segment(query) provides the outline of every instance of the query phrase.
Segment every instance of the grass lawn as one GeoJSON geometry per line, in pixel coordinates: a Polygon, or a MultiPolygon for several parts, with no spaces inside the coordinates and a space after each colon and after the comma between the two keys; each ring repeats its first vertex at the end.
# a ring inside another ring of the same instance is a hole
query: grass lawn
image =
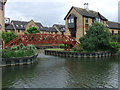
{"type": "MultiPolygon", "coordinates": [[[[50,48],[52,49],[47,49],[45,50],[57,51],[67,52],[69,51],[64,51],[64,47],[63,49],[61,48],[50,48]]],[[[71,48],[69,52],[74,52],[76,51],[73,51],[71,48]]]]}

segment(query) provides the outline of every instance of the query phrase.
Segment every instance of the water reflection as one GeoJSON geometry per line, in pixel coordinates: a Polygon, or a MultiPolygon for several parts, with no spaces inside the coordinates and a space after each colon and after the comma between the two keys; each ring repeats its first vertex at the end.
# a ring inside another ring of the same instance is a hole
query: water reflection
{"type": "Polygon", "coordinates": [[[118,56],[109,57],[103,58],[71,58],[57,57],[44,55],[41,51],[37,50],[38,53],[39,51],[38,62],[36,63],[31,65],[17,66],[8,67],[4,67],[2,71],[3,71],[3,87],[6,88],[14,87],[19,88],[68,88],[78,88],[76,87],[83,88],[96,88],[94,87],[101,88],[105,88],[103,87],[110,88],[117,88],[118,86],[118,59],[120,62],[120,57],[118,56]]]}

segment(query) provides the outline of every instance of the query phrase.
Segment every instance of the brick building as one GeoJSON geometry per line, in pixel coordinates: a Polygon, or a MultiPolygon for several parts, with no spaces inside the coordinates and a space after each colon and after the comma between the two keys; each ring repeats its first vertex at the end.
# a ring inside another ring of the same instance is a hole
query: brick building
{"type": "Polygon", "coordinates": [[[90,24],[91,26],[95,20],[96,21],[103,24],[108,27],[112,35],[112,33],[118,34],[119,32],[120,34],[120,29],[119,27],[120,23],[113,22],[107,21],[109,20],[105,18],[101,13],[91,10],[89,10],[88,5],[88,3],[85,3],[84,6],[84,8],[75,7],[73,6],[69,11],[65,17],[64,19],[65,21],[65,30],[66,28],[65,33],[65,35],[71,35],[71,37],[75,38],[78,42],[79,40],[79,38],[86,34],[86,30],[90,24]]]}
{"type": "Polygon", "coordinates": [[[45,27],[39,22],[34,22],[33,20],[26,22],[28,21],[22,21],[12,20],[10,23],[9,19],[5,24],[5,32],[15,32],[13,33],[20,35],[18,34],[23,34],[28,31],[26,30],[30,28],[30,27],[34,27],[38,28],[39,31],[40,29],[41,34],[62,34],[62,31],[64,35],[65,29],[65,25],[58,25],[56,24],[52,26],[54,27],[45,27]]]}

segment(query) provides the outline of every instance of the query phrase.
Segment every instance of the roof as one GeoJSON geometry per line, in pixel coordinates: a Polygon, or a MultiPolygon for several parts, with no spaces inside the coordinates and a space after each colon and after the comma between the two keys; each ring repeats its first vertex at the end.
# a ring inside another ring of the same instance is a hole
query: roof
{"type": "Polygon", "coordinates": [[[74,9],[80,14],[83,16],[87,17],[94,18],[99,14],[102,20],[106,20],[107,22],[107,19],[102,15],[98,12],[91,10],[87,10],[82,8],[76,7],[73,6],[68,13],[64,19],[65,20],[72,9],[74,9]]]}
{"type": "Polygon", "coordinates": [[[119,29],[120,31],[120,23],[111,21],[108,21],[107,23],[107,27],[111,29],[119,29]]]}
{"type": "MultiPolygon", "coordinates": [[[[19,30],[25,30],[25,25],[26,25],[30,22],[24,21],[20,21],[12,20],[11,22],[14,24],[16,29],[19,30]]],[[[39,30],[43,27],[41,23],[37,22],[34,23],[39,27],[38,30],[39,30]]]]}
{"type": "Polygon", "coordinates": [[[53,26],[57,26],[55,27],[61,32],[65,32],[65,25],[54,24],[53,26]]]}
{"type": "MultiPolygon", "coordinates": [[[[51,27],[43,27],[43,30],[47,32],[58,32],[55,28],[51,27]]],[[[42,30],[41,29],[41,31],[42,31],[42,30]]]]}
{"type": "Polygon", "coordinates": [[[5,30],[14,30],[14,28],[12,24],[9,24],[5,25],[5,30]]]}

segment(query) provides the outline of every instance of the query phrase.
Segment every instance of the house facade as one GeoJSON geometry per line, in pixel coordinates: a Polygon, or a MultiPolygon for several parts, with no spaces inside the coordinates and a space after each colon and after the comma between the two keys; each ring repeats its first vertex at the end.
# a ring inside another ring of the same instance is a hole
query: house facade
{"type": "MultiPolygon", "coordinates": [[[[43,34],[63,34],[61,33],[60,33],[62,29],[63,28],[65,27],[65,25],[58,25],[56,24],[52,27],[45,27],[39,22],[34,22],[33,20],[26,22],[28,21],[22,21],[12,20],[11,23],[7,22],[5,24],[5,32],[13,32],[18,35],[23,34],[28,31],[26,30],[30,28],[30,27],[34,27],[38,28],[39,31],[40,29],[40,33],[43,34]],[[59,27],[60,27],[62,28],[60,30],[59,27]],[[64,26],[62,27],[60,26],[64,26]]],[[[65,31],[66,30],[62,31],[65,32],[65,31]]]]}
{"type": "Polygon", "coordinates": [[[108,21],[106,25],[109,29],[111,34],[112,35],[116,35],[120,34],[120,23],[111,21],[108,21]]]}
{"type": "Polygon", "coordinates": [[[64,19],[65,21],[65,30],[66,28],[65,33],[65,35],[69,35],[73,38],[75,38],[78,42],[79,40],[79,38],[86,34],[86,31],[90,24],[91,26],[95,20],[96,21],[103,24],[109,28],[112,35],[113,30],[115,34],[116,34],[120,33],[119,30],[118,24],[112,22],[112,23],[106,19],[103,15],[98,12],[91,10],[89,10],[88,5],[86,9],[86,5],[87,5],[89,4],[85,4],[85,8],[74,7],[74,5],[67,14],[64,19]]]}

